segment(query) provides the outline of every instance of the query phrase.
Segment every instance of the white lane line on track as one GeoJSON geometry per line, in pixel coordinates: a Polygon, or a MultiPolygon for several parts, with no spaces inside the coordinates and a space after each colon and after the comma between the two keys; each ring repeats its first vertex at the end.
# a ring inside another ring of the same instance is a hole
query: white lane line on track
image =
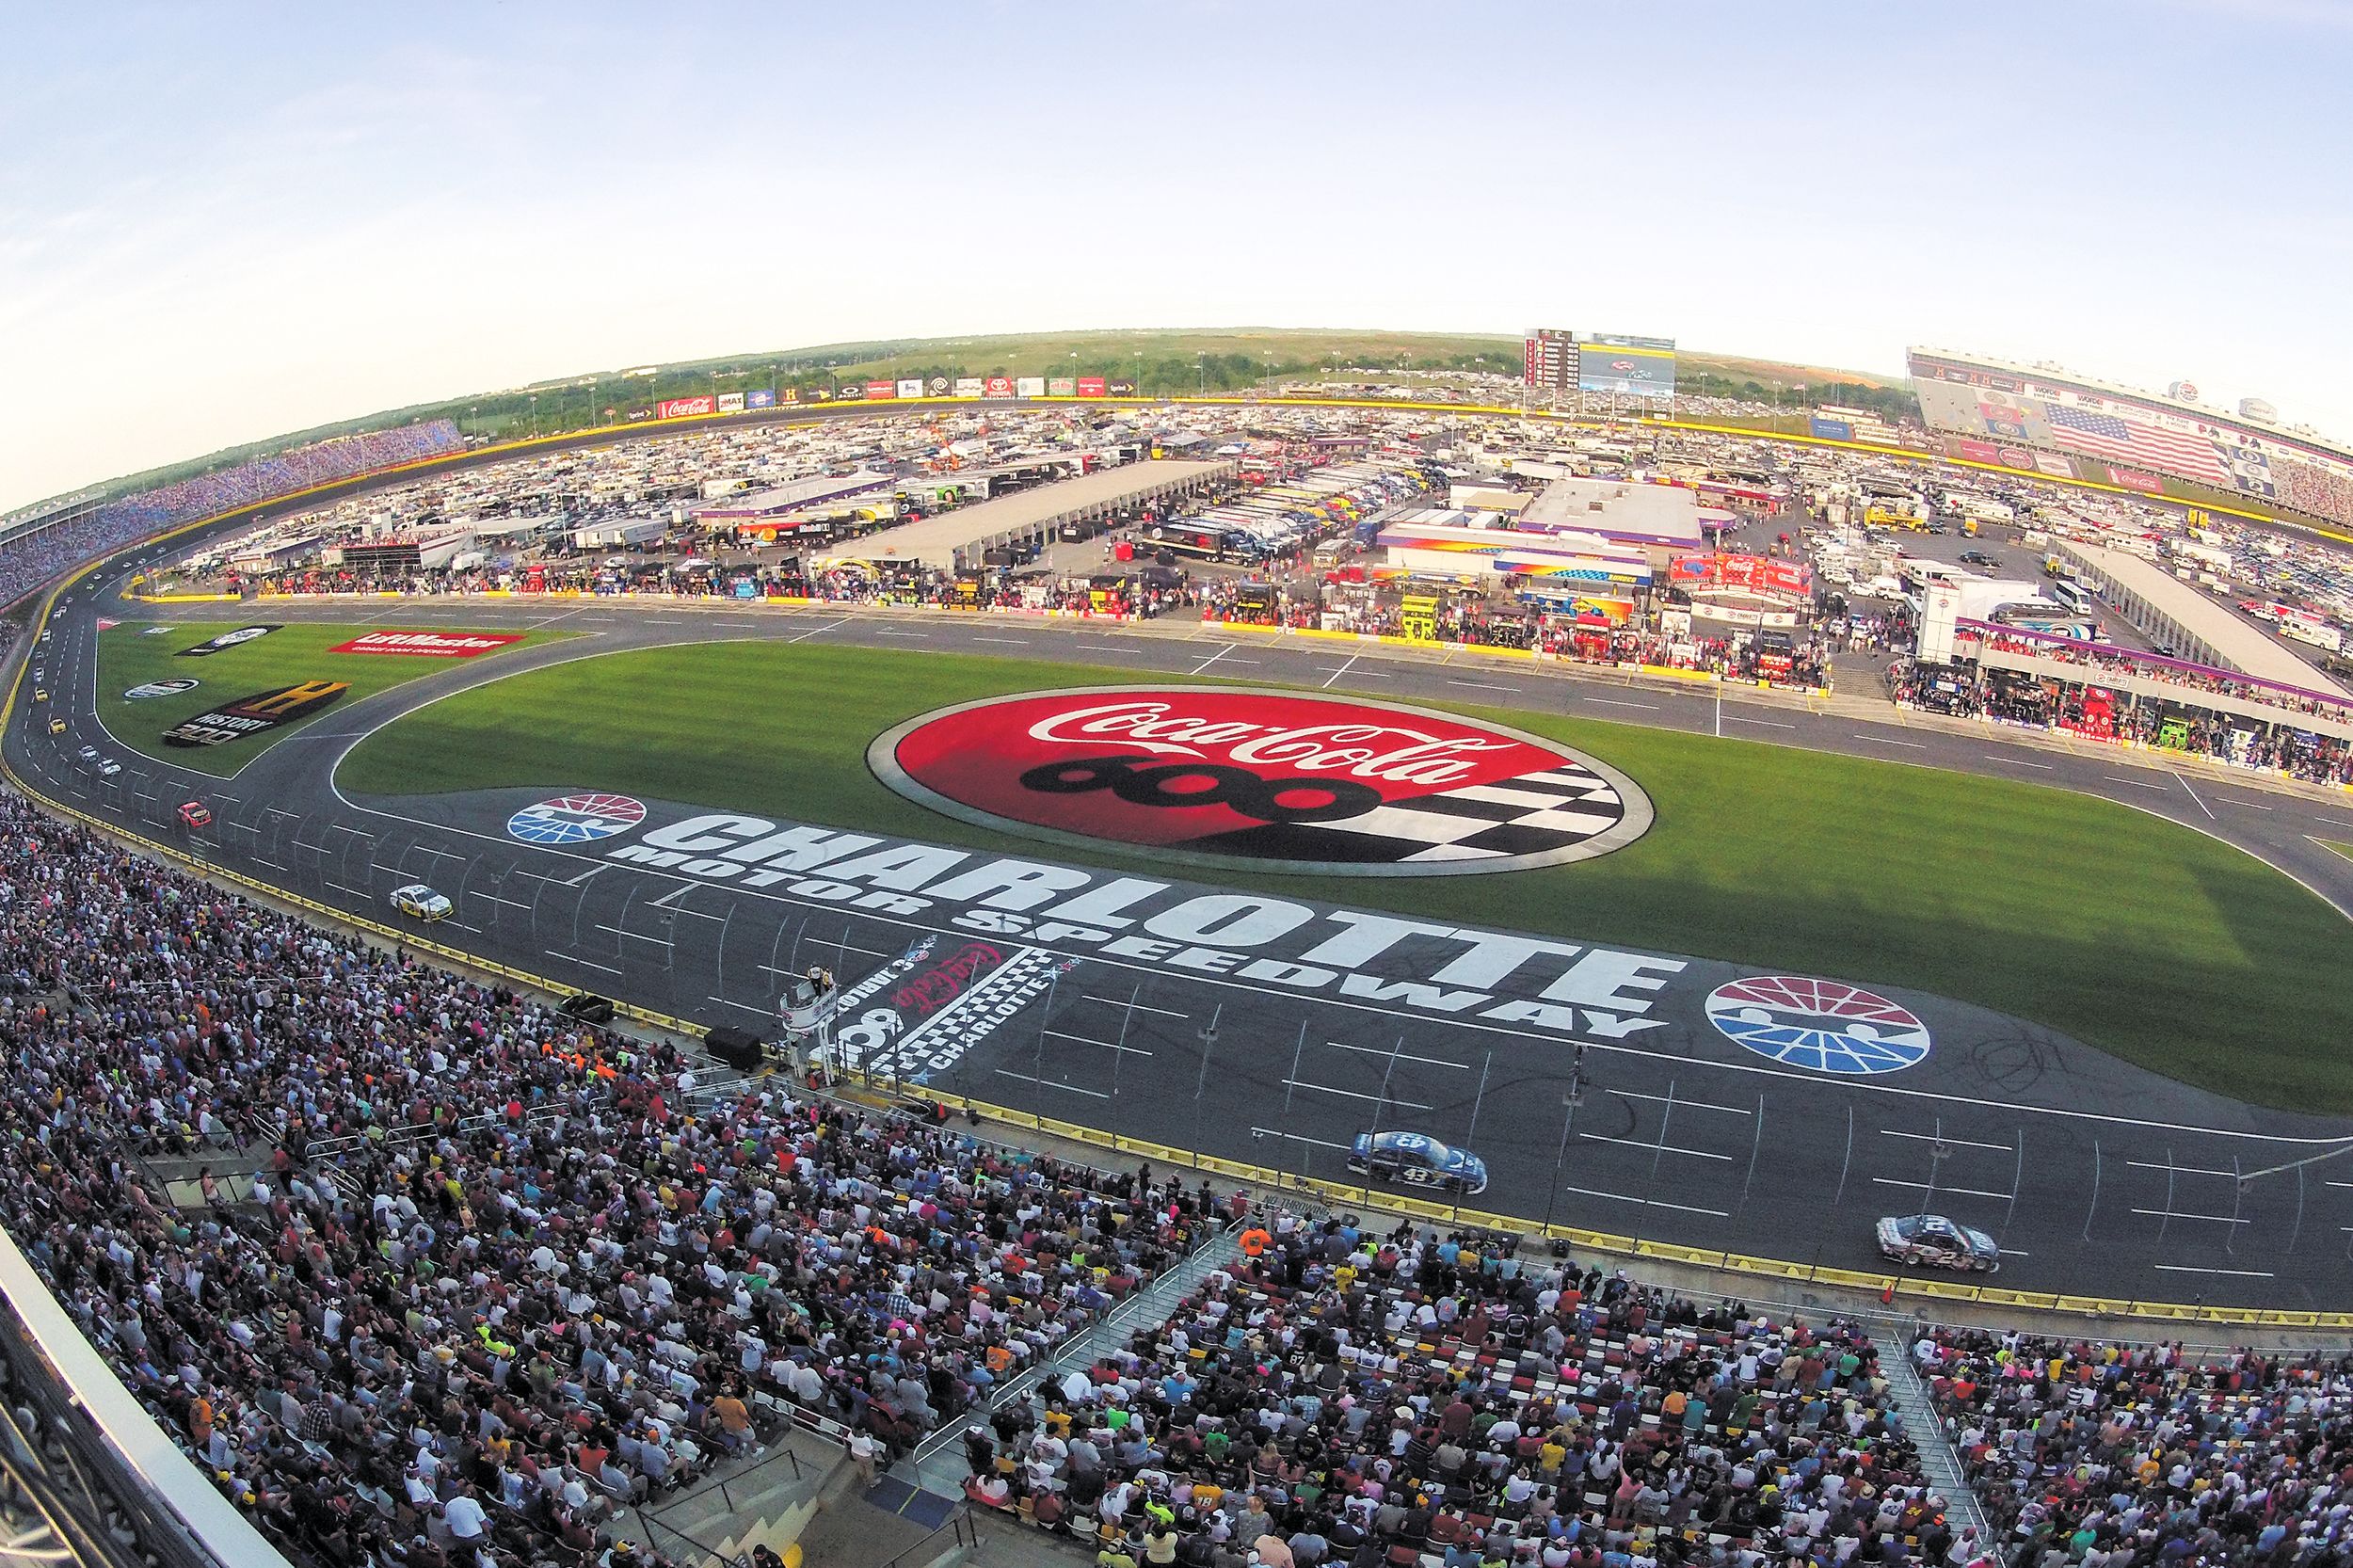
{"type": "Polygon", "coordinates": [[[1514,695],[1522,695],[1522,689],[1512,685],[1449,678],[1445,682],[1450,685],[1492,691],[1505,692],[1514,695]]]}
{"type": "Polygon", "coordinates": [[[1664,1144],[1590,1132],[1580,1132],[1578,1136],[1582,1140],[1596,1142],[1656,1153],[1673,1153],[1724,1161],[1732,1160],[1730,1155],[1670,1144],[1664,1144]]]}
{"type": "Polygon", "coordinates": [[[2225,801],[2247,808],[2267,811],[2272,809],[2272,806],[2254,802],[2244,797],[2233,796],[2224,796],[2225,801]]]}
{"type": "Polygon", "coordinates": [[[1657,705],[1628,700],[1615,699],[1587,696],[1577,699],[1596,704],[1647,711],[1657,712],[1657,705]]]}
{"type": "Polygon", "coordinates": [[[1128,655],[1136,655],[1144,651],[1141,648],[1120,645],[1073,643],[1074,648],[1089,651],[1128,655]]]}
{"type": "Polygon", "coordinates": [[[2129,1167],[2181,1174],[2218,1176],[2235,1179],[2238,1173],[2220,1169],[2182,1166],[2156,1161],[2128,1160],[2125,1164],[2129,1167]]]}
{"type": "Polygon", "coordinates": [[[1099,1099],[1112,1098],[1108,1093],[1067,1083],[1045,1080],[1008,1069],[1000,1068],[996,1070],[999,1075],[1047,1087],[1081,1095],[1099,1099]]]}
{"type": "Polygon", "coordinates": [[[2134,1214],[2164,1220],[2185,1220],[2238,1224],[2253,1223],[2249,1217],[2190,1213],[2160,1208],[2135,1208],[2130,1210],[2134,1214]]]}
{"type": "Polygon", "coordinates": [[[1157,1054],[1148,1049],[1057,1031],[1048,1030],[1043,1032],[1046,1036],[1100,1048],[1117,1052],[1151,1057],[1157,1054]]]}
{"type": "Polygon", "coordinates": [[[2169,792],[2166,784],[2111,775],[2103,776],[2107,780],[2160,792],[2169,792]]]}
{"type": "Polygon", "coordinates": [[[1356,664],[1361,655],[1352,654],[1344,664],[1334,670],[1323,685],[1327,690],[1356,664]]]}
{"type": "Polygon", "coordinates": [[[1424,1103],[1370,1094],[1287,1078],[1281,1081],[1288,1086],[1313,1090],[1356,1099],[1422,1111],[1432,1111],[1433,1107],[1424,1103]]]}
{"type": "Polygon", "coordinates": [[[1565,1185],[1562,1190],[1570,1192],[1643,1206],[1673,1209],[1687,1213],[1701,1214],[1721,1218],[1729,1218],[1728,1212],[1710,1208],[1674,1203],[1664,1200],[1650,1199],[1600,1190],[1565,1185]]]}
{"type": "Polygon", "coordinates": [[[1915,743],[1889,737],[1868,734],[1857,733],[1853,738],[1869,743],[1903,747],[1911,749],[1929,749],[1924,743],[1915,743]]]}
{"type": "Polygon", "coordinates": [[[1897,1188],[1927,1192],[1931,1191],[1940,1194],[1953,1194],[1976,1196],[2000,1201],[2009,1201],[2013,1194],[1968,1188],[1938,1183],[1934,1184],[1899,1178],[1875,1176],[1871,1178],[1874,1183],[1897,1188]]]}
{"type": "Polygon", "coordinates": [[[1353,1151],[1353,1144],[1317,1138],[1275,1128],[1253,1126],[1250,1130],[1254,1137],[1275,1137],[1334,1149],[1353,1151]]]}
{"type": "Polygon", "coordinates": [[[2154,1264],[2153,1268],[2160,1271],[2236,1277],[2262,1278],[2271,1278],[2276,1277],[2271,1272],[2213,1268],[2196,1266],[2167,1264],[2154,1264]]]}
{"type": "Polygon", "coordinates": [[[1797,728],[1794,724],[1782,721],[1753,717],[1746,715],[1727,712],[1725,716],[1727,722],[1732,722],[1793,730],[1797,728]]]}
{"type": "Polygon", "coordinates": [[[975,643],[1003,646],[1025,647],[1029,646],[1028,640],[980,636],[973,636],[968,640],[975,643]]]}
{"type": "Polygon", "coordinates": [[[2053,765],[1998,754],[1985,754],[1987,760],[2009,765],[2044,771],[2053,771],[2053,765]]]}
{"type": "MultiPolygon", "coordinates": [[[[1192,1015],[1180,1011],[1137,1002],[1132,1005],[1135,1012],[1150,1013],[1187,1020],[1192,1015]]],[[[1126,1010],[1131,1005],[1127,999],[1119,999],[1088,994],[1083,999],[1126,1010]]]]}
{"type": "Polygon", "coordinates": [[[847,624],[852,617],[843,616],[785,639],[789,642],[795,643],[810,638],[840,626],[847,624]]]}
{"type": "Polygon", "coordinates": [[[928,639],[931,634],[927,632],[885,627],[875,629],[876,635],[908,638],[928,639]]]}
{"type": "Polygon", "coordinates": [[[1195,677],[1232,652],[1237,644],[1228,643],[1220,647],[1218,650],[1194,667],[1190,673],[1195,677]]]}
{"type": "MultiPolygon", "coordinates": [[[[1946,1136],[1941,1142],[1949,1144],[1957,1144],[2006,1153],[2013,1153],[2012,1145],[1981,1142],[1946,1136]]],[[[1939,1142],[1937,1135],[1885,1128],[1878,1129],[1882,1135],[1931,1143],[1939,1142]]]]}
{"type": "Polygon", "coordinates": [[[2184,789],[2210,820],[2215,820],[2215,813],[2185,777],[2177,773],[2173,773],[2169,770],[2169,776],[2184,789]]]}
{"type": "Polygon", "coordinates": [[[595,962],[553,950],[542,950],[551,957],[571,962],[579,966],[618,975],[624,972],[616,967],[595,962]]]}
{"type": "Polygon", "coordinates": [[[1470,1070],[1468,1064],[1455,1062],[1417,1055],[1408,1052],[1368,1047],[1337,1041],[1326,1041],[1327,1047],[1373,1056],[1386,1060],[1399,1060],[1465,1071],[1470,1070]]]}
{"type": "MultiPolygon", "coordinates": [[[[1708,1110],[1747,1116],[1756,1114],[1753,1108],[1726,1106],[1680,1097],[1673,1097],[1672,1102],[1677,1110],[1708,1110]]],[[[1621,1097],[1661,1103],[1670,1102],[1670,1096],[1613,1087],[1606,1091],[1621,1097]]]]}

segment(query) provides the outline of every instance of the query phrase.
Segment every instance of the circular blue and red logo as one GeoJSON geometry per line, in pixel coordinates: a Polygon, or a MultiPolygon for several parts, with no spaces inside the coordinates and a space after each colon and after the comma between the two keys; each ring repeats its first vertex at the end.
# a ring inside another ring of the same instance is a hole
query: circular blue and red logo
{"type": "Polygon", "coordinates": [[[1623,773],[1552,741],[1449,712],[1355,698],[1208,687],[1090,687],[988,699],[926,713],[882,735],[868,749],[869,767],[893,791],[957,819],[1026,837],[1082,847],[1122,846],[1182,863],[1326,874],[1431,875],[1518,870],[1598,856],[1640,838],[1653,820],[1648,797],[1623,773]]]}
{"type": "Polygon", "coordinates": [[[1836,1075],[1876,1074],[1901,1070],[1924,1061],[1933,1048],[1929,1032],[1919,1016],[1897,1002],[1845,983],[1795,976],[1760,976],[1728,983],[1712,990],[1705,1002],[1706,1016],[1719,1032],[1748,1049],[1789,1066],[1836,1075]]]}
{"type": "Polygon", "coordinates": [[[544,846],[560,846],[600,840],[624,832],[642,823],[648,811],[644,804],[634,798],[608,793],[581,793],[537,802],[512,814],[506,831],[520,841],[544,846]]]}

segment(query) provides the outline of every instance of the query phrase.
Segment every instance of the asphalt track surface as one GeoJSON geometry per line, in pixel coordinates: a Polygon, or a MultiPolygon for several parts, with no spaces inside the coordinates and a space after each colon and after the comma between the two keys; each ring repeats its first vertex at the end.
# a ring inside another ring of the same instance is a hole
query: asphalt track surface
{"type": "MultiPolygon", "coordinates": [[[[1476,1146],[1493,1172],[1479,1208],[1833,1268],[1874,1269],[1871,1220],[1930,1206],[2001,1240],[2003,1286],[2133,1300],[2335,1311],[2353,1299],[2353,1157],[2296,1165],[2353,1139],[2353,1123],[2258,1111],[2145,1073],[2029,1023],[1919,994],[1881,988],[1930,1024],[1937,1048],[1914,1069],[1856,1080],[1790,1068],[1728,1043],[1700,1010],[1710,987],[1757,971],[1697,960],[1657,1010],[1662,1027],[1626,1037],[1586,1036],[1581,1092],[1569,1102],[1576,1042],[1368,1000],[1337,1000],[1146,963],[1005,944],[970,987],[985,1024],[932,1082],[996,1104],[1337,1180],[1346,1142],[1367,1128],[1406,1128],[1476,1146]]],[[[514,807],[599,782],[553,778],[532,790],[402,802],[345,798],[333,786],[335,764],[362,735],[440,696],[547,663],[666,643],[763,637],[1079,661],[1144,673],[1259,680],[1377,696],[1555,711],[1706,732],[1718,724],[1716,697],[1595,672],[1406,655],[1164,623],[1134,631],[1096,624],[744,606],[662,607],[623,600],[438,600],[126,606],[115,596],[129,557],[77,584],[36,652],[54,701],[20,700],[5,740],[10,763],[36,787],[83,810],[322,903],[383,920],[392,887],[427,880],[459,903],[435,937],[520,968],[708,1024],[772,1027],[779,977],[824,961],[854,987],[924,939],[967,945],[970,932],[618,863],[587,850],[527,846],[501,830],[514,807]],[[106,732],[96,716],[95,618],[362,621],[425,628],[552,628],[588,634],[436,672],[329,714],[221,781],[153,761],[106,732]],[[172,815],[191,796],[212,805],[216,825],[190,836],[172,815]],[[125,764],[108,780],[72,759],[88,744],[125,764]]],[[[2313,840],[2353,836],[2353,809],[2301,793],[2230,785],[1969,731],[1736,696],[1721,705],[1724,734],[2073,788],[2159,814],[2247,848],[2353,910],[2353,865],[2313,840]]],[[[728,808],[723,799],[648,803],[658,818],[728,808]]]]}

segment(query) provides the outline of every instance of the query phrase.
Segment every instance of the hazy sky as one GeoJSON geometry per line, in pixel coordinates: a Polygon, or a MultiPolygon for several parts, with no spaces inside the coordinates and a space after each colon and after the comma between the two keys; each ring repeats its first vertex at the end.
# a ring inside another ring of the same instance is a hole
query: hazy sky
{"type": "Polygon", "coordinates": [[[0,1],[0,507],[120,472],[376,408],[606,367],[859,338],[1089,327],[1261,325],[1517,330],[1533,324],[1673,335],[1687,345],[1894,372],[1910,342],[2003,353],[2153,387],[2187,375],[2216,402],[2253,392],[2330,433],[2353,438],[2353,314],[2344,298],[2353,269],[2353,0],[1981,0],[1977,4],[1405,5],[1320,3],[800,6],[48,6],[0,1]]]}

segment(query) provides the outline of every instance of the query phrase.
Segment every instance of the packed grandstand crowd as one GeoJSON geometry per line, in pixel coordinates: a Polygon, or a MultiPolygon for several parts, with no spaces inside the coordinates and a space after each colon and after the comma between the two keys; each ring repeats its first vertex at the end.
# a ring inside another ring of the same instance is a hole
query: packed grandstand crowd
{"type": "Polygon", "coordinates": [[[1278,1209],[1253,1222],[1241,1256],[1117,1353],[1044,1383],[1037,1400],[1001,1408],[965,1437],[973,1497],[1048,1528],[1104,1543],[1107,1559],[1205,1565],[1441,1564],[1446,1568],[1623,1568],[1681,1564],[1973,1562],[1986,1548],[1925,1482],[1868,1334],[1849,1323],[1777,1320],[1727,1301],[1707,1307],[1558,1258],[1525,1259],[1492,1237],[1367,1229],[1348,1216],[1308,1222],[1278,1209]]]}
{"type": "Polygon", "coordinates": [[[2244,1352],[2201,1360],[2172,1345],[2131,1346],[2057,1340],[2015,1333],[1924,1327],[1913,1352],[1967,1476],[2013,1564],[2068,1563],[2098,1568],[2179,1563],[2282,1564],[2345,1561],[2353,1544],[2353,1357],[2297,1358],[2244,1352]]]}
{"type": "Polygon", "coordinates": [[[1995,649],[2189,690],[2218,695],[2292,713],[2300,712],[2340,723],[2353,723],[2353,706],[2313,691],[2173,659],[2143,654],[2069,638],[2021,634],[2013,631],[1981,631],[1977,641],[1995,649]]]}
{"type": "Polygon", "coordinates": [[[126,1384],[242,1509],[290,1552],[328,1564],[524,1564],[585,1557],[615,1507],[691,1483],[798,1409],[903,1451],[1189,1248],[1205,1229],[1206,1193],[1000,1152],[943,1127],[843,1108],[768,1080],[717,1084],[675,1048],[608,1036],[512,995],[271,912],[126,853],[0,796],[0,1016],[13,1059],[0,1218],[126,1384]],[[249,1198],[205,1169],[193,1208],[175,1208],[147,1161],[203,1157],[258,1166],[249,1198]]]}
{"type": "Polygon", "coordinates": [[[464,444],[455,425],[444,420],[334,439],[100,504],[49,526],[31,525],[18,537],[0,541],[0,606],[8,603],[78,562],[177,524],[358,474],[456,451],[464,444]]]}

